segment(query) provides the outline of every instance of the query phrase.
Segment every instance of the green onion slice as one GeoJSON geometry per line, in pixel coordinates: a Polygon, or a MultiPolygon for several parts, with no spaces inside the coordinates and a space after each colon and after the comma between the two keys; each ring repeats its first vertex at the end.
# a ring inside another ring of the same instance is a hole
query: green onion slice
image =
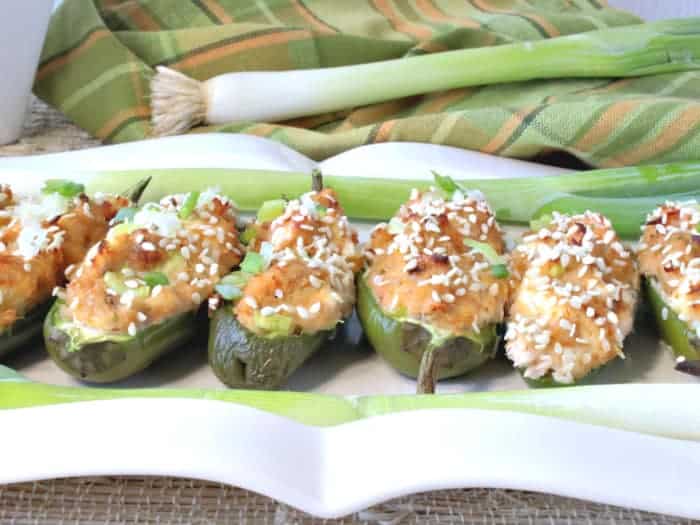
{"type": "Polygon", "coordinates": [[[230,284],[241,289],[245,287],[245,286],[252,276],[252,275],[243,271],[235,271],[225,276],[221,279],[220,283],[225,284],[230,284]]]}
{"type": "Polygon", "coordinates": [[[509,274],[505,258],[497,253],[493,247],[489,244],[484,242],[480,242],[469,238],[464,239],[464,244],[468,246],[475,251],[482,254],[485,259],[491,264],[491,270],[493,275],[498,278],[507,278],[509,274]]]}
{"type": "Polygon", "coordinates": [[[222,298],[228,301],[234,301],[239,299],[243,296],[241,289],[237,286],[233,284],[221,282],[215,286],[215,290],[222,296],[222,298]]]}
{"type": "Polygon", "coordinates": [[[240,265],[241,270],[247,273],[252,274],[256,274],[262,272],[265,266],[265,261],[262,255],[259,253],[251,251],[248,251],[245,256],[245,257],[240,265]]]}
{"type": "Polygon", "coordinates": [[[544,228],[547,228],[552,221],[554,217],[549,212],[531,220],[529,224],[530,225],[530,229],[534,231],[538,231],[544,228]]]}
{"type": "Polygon", "coordinates": [[[403,232],[405,227],[404,223],[399,219],[394,217],[390,219],[387,227],[387,231],[391,234],[395,235],[403,232]]]}
{"type": "Polygon", "coordinates": [[[186,219],[190,217],[194,210],[196,206],[201,192],[195,191],[187,194],[187,195],[178,213],[178,217],[181,219],[186,219]]]}
{"type": "Polygon", "coordinates": [[[126,223],[132,222],[134,217],[138,210],[138,208],[134,207],[124,207],[119,210],[113,219],[113,223],[119,223],[128,222],[126,223]]]}
{"type": "Polygon", "coordinates": [[[293,321],[290,317],[278,314],[274,314],[269,316],[263,316],[256,310],[254,320],[256,326],[271,335],[286,336],[292,332],[293,326],[293,321]]]}
{"type": "Polygon", "coordinates": [[[142,280],[147,284],[149,288],[153,288],[158,285],[164,286],[169,284],[169,280],[167,276],[162,272],[154,271],[152,272],[148,272],[142,276],[142,280]]]}
{"type": "Polygon", "coordinates": [[[257,220],[261,222],[268,222],[272,221],[284,213],[286,206],[286,202],[282,199],[276,199],[263,202],[257,214],[257,220]]]}
{"type": "Polygon", "coordinates": [[[503,279],[508,278],[510,274],[508,269],[505,264],[496,264],[491,266],[491,272],[493,276],[499,279],[503,279]]]}
{"type": "Polygon", "coordinates": [[[240,236],[240,241],[245,245],[247,245],[254,240],[257,234],[257,231],[254,226],[248,225],[245,229],[240,236]]]}
{"type": "Polygon", "coordinates": [[[42,193],[47,194],[55,193],[68,198],[74,197],[85,191],[85,185],[64,179],[47,179],[42,188],[42,193]]]}

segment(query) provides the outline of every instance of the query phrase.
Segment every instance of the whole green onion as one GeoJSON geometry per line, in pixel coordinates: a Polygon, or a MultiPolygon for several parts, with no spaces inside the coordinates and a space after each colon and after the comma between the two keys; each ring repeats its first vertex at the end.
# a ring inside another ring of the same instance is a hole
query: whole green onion
{"type": "Polygon", "coordinates": [[[346,398],[312,393],[244,390],[216,390],[163,388],[141,389],[113,389],[57,386],[30,382],[9,368],[0,365],[0,410],[89,401],[131,398],[173,398],[219,400],[252,407],[289,418],[308,425],[324,427],[347,423],[365,418],[406,411],[438,409],[475,409],[534,414],[629,431],[678,439],[700,441],[700,417],[694,403],[678,401],[696,399],[700,391],[700,385],[688,384],[625,384],[502,392],[483,392],[459,394],[374,396],[346,398]]]}
{"type": "MultiPolygon", "coordinates": [[[[621,237],[638,239],[640,226],[649,212],[666,200],[700,198],[700,162],[680,163],[575,172],[535,178],[475,179],[459,182],[463,187],[482,191],[494,210],[499,221],[525,225],[554,208],[561,213],[575,213],[584,208],[606,213],[621,237]]],[[[78,174],[74,177],[84,183],[88,192],[118,192],[120,188],[148,176],[152,179],[143,196],[144,200],[157,200],[171,193],[173,185],[185,191],[199,191],[215,185],[235,200],[241,210],[255,212],[264,201],[278,198],[282,195],[299,195],[308,191],[308,173],[239,169],[183,168],[174,169],[111,171],[78,174]]],[[[394,215],[402,203],[408,199],[412,188],[426,190],[434,184],[427,172],[425,181],[324,175],[325,185],[335,190],[348,216],[355,219],[374,221],[385,221],[394,215]]],[[[36,175],[37,181],[41,181],[41,175],[36,175]]]]}
{"type": "Polygon", "coordinates": [[[451,51],[371,63],[321,69],[262,72],[238,72],[216,76],[203,83],[160,65],[151,83],[151,99],[153,130],[156,136],[181,133],[200,123],[213,124],[246,121],[276,121],[334,111],[426,93],[470,86],[551,78],[594,77],[629,77],[700,69],[700,18],[688,18],[629,26],[610,28],[543,40],[451,51]]]}

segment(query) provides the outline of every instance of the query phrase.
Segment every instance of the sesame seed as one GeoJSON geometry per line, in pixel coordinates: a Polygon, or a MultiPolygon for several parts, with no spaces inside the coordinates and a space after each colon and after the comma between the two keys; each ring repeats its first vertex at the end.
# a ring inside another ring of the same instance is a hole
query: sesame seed
{"type": "Polygon", "coordinates": [[[274,308],[269,306],[266,306],[260,309],[261,316],[262,315],[267,317],[272,315],[276,312],[274,308]]]}
{"type": "Polygon", "coordinates": [[[321,306],[320,302],[315,302],[309,309],[310,313],[314,314],[318,314],[320,311],[321,306]]]}
{"type": "Polygon", "coordinates": [[[297,306],[296,310],[297,310],[298,315],[303,319],[308,319],[309,317],[309,313],[307,309],[302,306],[297,306]]]}
{"type": "Polygon", "coordinates": [[[147,316],[142,312],[138,311],[140,312],[137,312],[137,318],[140,322],[144,322],[147,320],[147,316]]]}
{"type": "Polygon", "coordinates": [[[131,336],[135,336],[137,332],[137,330],[136,326],[132,321],[128,326],[128,334],[131,336]]]}
{"type": "Polygon", "coordinates": [[[153,243],[146,241],[148,242],[144,242],[141,244],[141,248],[145,251],[155,251],[156,249],[155,245],[153,243]]]}
{"type": "Polygon", "coordinates": [[[437,303],[440,303],[441,301],[440,295],[436,292],[438,291],[433,290],[431,293],[433,301],[437,303]]]}
{"type": "Polygon", "coordinates": [[[201,303],[202,299],[201,295],[197,292],[193,292],[191,298],[194,303],[197,304],[201,303]]]}

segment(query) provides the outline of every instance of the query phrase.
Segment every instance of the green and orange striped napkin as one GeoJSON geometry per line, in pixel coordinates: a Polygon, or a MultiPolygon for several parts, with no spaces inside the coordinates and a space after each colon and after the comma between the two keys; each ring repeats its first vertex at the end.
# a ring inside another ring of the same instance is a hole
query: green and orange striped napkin
{"type": "MultiPolygon", "coordinates": [[[[636,16],[609,7],[601,0],[92,0],[66,0],[52,18],[35,85],[35,92],[106,143],[135,140],[149,137],[149,81],[155,65],[163,64],[201,80],[230,71],[331,67],[457,49],[547,38],[605,27],[640,23],[636,16]]],[[[554,151],[569,152],[590,165],[604,167],[697,159],[700,155],[700,73],[692,72],[630,79],[615,79],[535,81],[452,90],[280,123],[252,122],[197,128],[192,132],[221,131],[249,133],[278,140],[313,158],[320,160],[361,144],[389,141],[413,141],[445,144],[510,157],[530,158],[554,151]]]]}

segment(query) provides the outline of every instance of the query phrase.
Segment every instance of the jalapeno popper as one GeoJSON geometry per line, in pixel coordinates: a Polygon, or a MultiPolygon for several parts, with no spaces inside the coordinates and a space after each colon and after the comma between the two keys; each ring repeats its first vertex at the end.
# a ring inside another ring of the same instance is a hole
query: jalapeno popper
{"type": "Polygon", "coordinates": [[[96,194],[92,199],[85,195],[83,185],[63,180],[49,180],[39,194],[18,196],[6,185],[0,185],[0,354],[9,352],[41,333],[41,326],[50,302],[52,289],[66,281],[64,272],[82,259],[92,244],[104,236],[108,228],[108,223],[120,209],[130,205],[130,200],[125,197],[96,194]]]}
{"type": "Polygon", "coordinates": [[[512,255],[514,285],[505,340],[507,355],[527,379],[539,385],[573,384],[618,356],[623,357],[623,341],[632,329],[639,284],[637,267],[629,251],[624,248],[608,220],[600,214],[588,212],[580,215],[570,216],[555,213],[541,229],[527,233],[512,255]]]}
{"type": "Polygon", "coordinates": [[[682,202],[667,202],[648,216],[646,224],[642,228],[642,237],[638,249],[640,269],[645,281],[645,290],[663,338],[673,351],[677,359],[677,369],[698,375],[700,372],[700,289],[700,205],[694,201],[682,202]]]}
{"type": "Polygon", "coordinates": [[[73,376],[92,382],[109,382],[124,378],[144,368],[164,352],[186,342],[194,333],[197,310],[212,292],[219,279],[239,263],[242,252],[238,241],[235,206],[228,198],[210,190],[166,197],[159,204],[151,203],[122,217],[124,221],[110,228],[105,239],[93,246],[82,263],[75,270],[65,291],[61,291],[45,322],[44,332],[47,349],[58,365],[73,376]]]}
{"type": "Polygon", "coordinates": [[[354,278],[362,263],[356,233],[350,226],[332,189],[311,192],[287,203],[282,200],[265,202],[259,212],[257,219],[242,235],[248,243],[246,256],[241,265],[241,270],[225,277],[217,288],[219,294],[211,299],[212,317],[210,327],[209,360],[213,370],[222,382],[230,387],[253,388],[274,388],[279,386],[334,333],[335,327],[351,314],[355,300],[354,278]]]}
{"type": "Polygon", "coordinates": [[[504,310],[508,295],[508,266],[504,254],[504,238],[491,209],[480,193],[466,193],[454,187],[447,199],[437,190],[425,192],[413,191],[408,202],[403,205],[389,223],[375,226],[365,250],[369,268],[360,278],[358,297],[358,313],[369,341],[378,353],[400,372],[418,379],[418,392],[433,392],[436,379],[458,376],[482,364],[495,355],[498,342],[497,327],[504,319],[504,310]]]}

